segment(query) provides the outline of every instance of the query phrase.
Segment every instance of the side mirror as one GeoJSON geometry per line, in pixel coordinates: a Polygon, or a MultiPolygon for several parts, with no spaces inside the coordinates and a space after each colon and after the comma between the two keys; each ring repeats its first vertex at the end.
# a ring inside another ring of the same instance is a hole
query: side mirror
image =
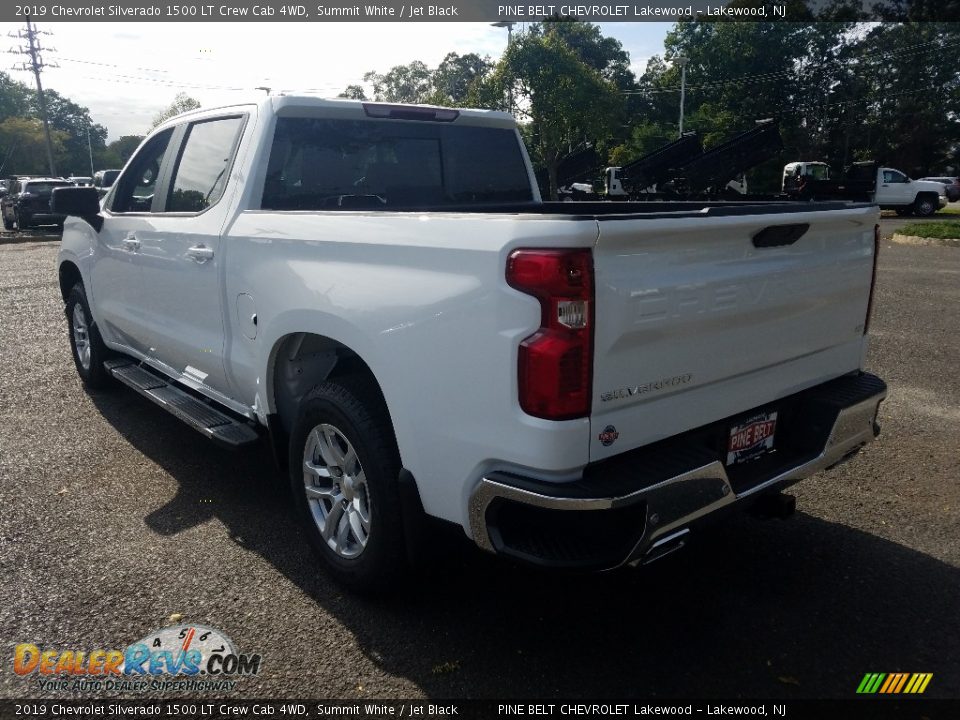
{"type": "Polygon", "coordinates": [[[100,215],[100,199],[96,188],[88,187],[60,187],[53,189],[50,203],[51,211],[56,214],[76,216],[81,217],[93,226],[98,233],[104,220],[100,215]]]}

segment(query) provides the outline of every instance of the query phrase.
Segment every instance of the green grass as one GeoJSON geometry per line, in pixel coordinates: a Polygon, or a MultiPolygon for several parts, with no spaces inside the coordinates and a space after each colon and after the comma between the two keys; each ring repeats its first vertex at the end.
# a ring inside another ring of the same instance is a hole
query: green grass
{"type": "MultiPolygon", "coordinates": [[[[946,239],[955,239],[960,238],[960,217],[940,220],[912,222],[905,225],[897,231],[903,235],[924,237],[946,239]]],[[[960,213],[947,213],[952,214],[960,215],[960,213]]]]}
{"type": "Polygon", "coordinates": [[[960,205],[956,205],[948,204],[947,206],[937,212],[938,215],[960,215],[960,205]]]}

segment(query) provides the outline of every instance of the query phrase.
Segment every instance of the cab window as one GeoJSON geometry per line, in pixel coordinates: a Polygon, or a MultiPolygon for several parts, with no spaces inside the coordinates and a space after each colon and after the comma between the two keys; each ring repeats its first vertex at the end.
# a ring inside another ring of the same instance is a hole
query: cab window
{"type": "Polygon", "coordinates": [[[230,117],[194,123],[190,126],[172,183],[166,208],[167,212],[200,212],[216,203],[224,193],[230,164],[238,141],[243,117],[230,117]]]}
{"type": "Polygon", "coordinates": [[[151,212],[153,204],[157,180],[173,131],[167,130],[151,139],[137,154],[117,181],[117,185],[110,210],[115,213],[138,212],[151,212]]]}

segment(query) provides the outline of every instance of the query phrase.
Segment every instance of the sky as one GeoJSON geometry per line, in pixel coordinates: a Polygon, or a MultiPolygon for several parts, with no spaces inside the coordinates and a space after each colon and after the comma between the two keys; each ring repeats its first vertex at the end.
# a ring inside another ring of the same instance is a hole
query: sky
{"type": "MultiPolygon", "coordinates": [[[[53,34],[41,36],[44,62],[49,65],[41,76],[43,85],[88,108],[94,121],[108,128],[108,143],[124,135],[145,134],[156,114],[168,107],[181,90],[209,107],[240,102],[263,93],[255,88],[268,87],[274,90],[310,90],[333,98],[349,84],[363,84],[362,75],[371,70],[385,72],[395,65],[420,60],[435,68],[448,52],[485,54],[496,60],[506,48],[507,32],[484,23],[252,23],[161,23],[79,22],[75,23],[38,23],[38,29],[53,34]]],[[[672,23],[600,23],[603,34],[617,38],[629,54],[635,72],[642,72],[651,56],[663,53],[663,40],[672,23]]],[[[8,70],[14,79],[34,85],[32,72],[8,70]]],[[[4,36],[24,26],[0,22],[0,31],[4,36]]],[[[10,65],[25,60],[25,56],[9,55],[10,65]]],[[[19,41],[10,38],[8,47],[15,48],[19,41]]]]}

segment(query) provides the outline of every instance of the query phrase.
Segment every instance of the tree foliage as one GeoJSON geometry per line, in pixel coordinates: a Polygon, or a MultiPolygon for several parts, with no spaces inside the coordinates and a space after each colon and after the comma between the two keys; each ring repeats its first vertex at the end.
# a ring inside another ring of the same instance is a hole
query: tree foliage
{"type": "MultiPolygon", "coordinates": [[[[750,172],[753,191],[776,191],[783,163],[795,160],[824,160],[838,170],[855,160],[872,159],[916,175],[942,173],[959,165],[956,155],[960,139],[960,70],[947,59],[960,48],[960,28],[955,24],[929,22],[909,24],[891,23],[864,25],[848,21],[808,23],[737,23],[677,22],[665,41],[665,58],[653,57],[638,83],[647,103],[647,113],[633,123],[631,138],[617,149],[617,157],[635,157],[650,149],[644,141],[671,126],[675,136],[679,114],[680,70],[666,58],[688,57],[684,130],[698,130],[708,148],[753,125],[756,120],[772,117],[779,120],[785,147],[782,154],[750,172]]],[[[843,3],[834,3],[834,18],[856,18],[843,3]]]]}
{"type": "MultiPolygon", "coordinates": [[[[6,146],[0,147],[0,160],[6,159],[2,172],[6,174],[45,174],[49,172],[38,97],[34,87],[14,80],[7,73],[0,72],[0,123],[4,124],[5,131],[0,142],[18,142],[23,144],[15,147],[6,146]]],[[[75,173],[85,175],[89,173],[91,150],[96,160],[104,154],[107,128],[92,121],[88,110],[52,89],[44,91],[51,134],[55,164],[58,171],[65,174],[75,173]]]]}
{"type": "MultiPolygon", "coordinates": [[[[16,174],[45,175],[49,174],[43,125],[39,119],[27,117],[9,117],[0,122],[0,173],[5,175],[16,174]]],[[[63,152],[66,134],[60,131],[51,129],[51,139],[55,157],[60,158],[63,152]]]]}
{"type": "Polygon", "coordinates": [[[421,61],[414,61],[406,65],[400,65],[392,67],[386,74],[380,74],[374,71],[367,72],[364,76],[364,81],[372,85],[375,99],[395,103],[426,103],[433,90],[432,77],[432,72],[426,64],[421,61]]]}
{"type": "MultiPolygon", "coordinates": [[[[474,53],[462,55],[450,51],[436,69],[432,69],[421,61],[414,61],[408,64],[395,66],[383,74],[373,71],[364,74],[364,81],[372,86],[375,100],[387,102],[460,106],[470,97],[471,90],[488,75],[493,66],[489,60],[474,53]]],[[[367,99],[362,86],[351,85],[339,96],[362,100],[367,99]]]]}
{"type": "Polygon", "coordinates": [[[180,114],[192,110],[199,109],[201,106],[200,102],[183,92],[179,92],[169,106],[155,116],[150,129],[155,128],[167,120],[180,114]]]}
{"type": "Polygon", "coordinates": [[[617,66],[619,45],[606,44],[599,32],[574,30],[571,22],[546,22],[534,26],[511,43],[490,77],[477,91],[475,97],[490,106],[510,107],[519,120],[534,163],[546,168],[548,180],[547,194],[554,200],[558,195],[558,169],[563,159],[587,147],[606,144],[617,132],[623,121],[624,102],[616,83],[603,73],[617,66]],[[613,51],[612,58],[604,59],[604,49],[613,51]]]}

